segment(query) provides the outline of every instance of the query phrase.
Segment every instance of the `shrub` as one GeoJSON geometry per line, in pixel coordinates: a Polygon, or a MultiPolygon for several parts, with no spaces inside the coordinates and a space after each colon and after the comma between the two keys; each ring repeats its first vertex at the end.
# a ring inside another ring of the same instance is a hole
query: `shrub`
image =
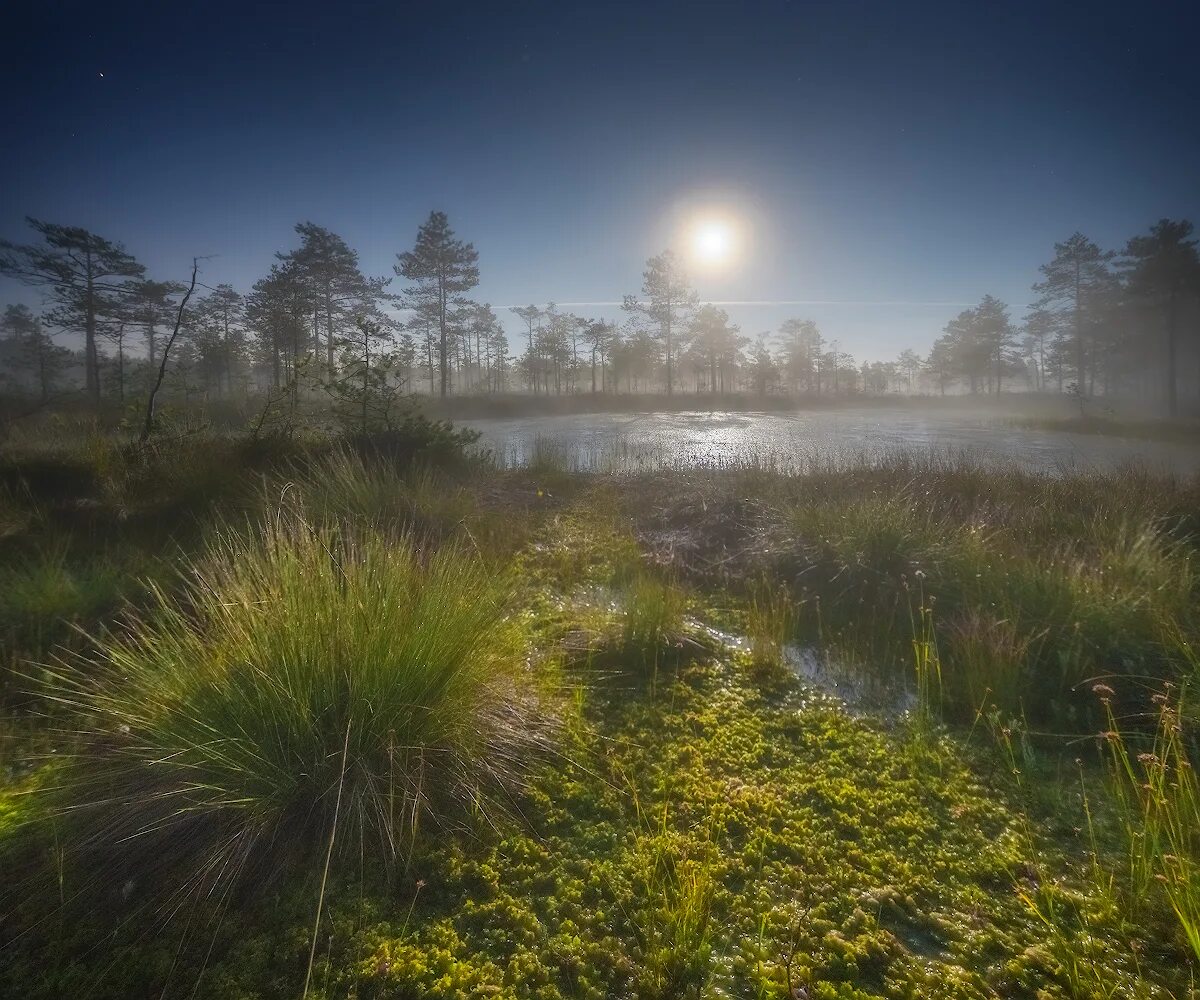
{"type": "Polygon", "coordinates": [[[461,465],[466,459],[468,450],[479,438],[479,432],[466,428],[455,428],[449,421],[433,420],[416,410],[410,410],[386,430],[348,435],[346,439],[351,448],[365,455],[383,458],[399,464],[421,464],[445,468],[461,465]]]}
{"type": "Polygon", "coordinates": [[[151,609],[120,631],[97,638],[97,653],[55,675],[60,699],[82,711],[81,732],[51,795],[69,820],[67,846],[76,857],[102,859],[104,875],[164,886],[171,897],[263,880],[331,844],[387,862],[411,846],[427,825],[456,829],[513,794],[534,754],[550,742],[554,719],[545,695],[527,678],[520,618],[510,612],[510,582],[455,546],[424,552],[410,537],[363,533],[339,534],[284,519],[268,522],[257,536],[226,534],[194,568],[181,603],[155,590],[151,609]]]}

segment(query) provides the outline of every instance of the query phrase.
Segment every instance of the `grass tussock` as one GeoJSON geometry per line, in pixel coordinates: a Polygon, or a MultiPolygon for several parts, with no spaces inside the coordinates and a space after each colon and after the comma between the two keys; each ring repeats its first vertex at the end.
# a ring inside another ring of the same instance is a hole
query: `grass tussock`
{"type": "Polygon", "coordinates": [[[0,564],[0,653],[4,654],[0,670],[0,701],[29,693],[28,674],[36,669],[30,664],[42,662],[57,651],[80,648],[86,643],[81,631],[102,617],[114,614],[124,603],[144,591],[131,570],[128,554],[124,564],[102,554],[76,559],[61,543],[44,552],[35,553],[0,564]]]}
{"type": "Polygon", "coordinates": [[[750,646],[750,668],[753,676],[763,681],[777,679],[785,674],[786,648],[794,639],[797,630],[799,610],[795,601],[788,589],[764,580],[753,589],[747,612],[747,635],[750,646]]]}
{"type": "Polygon", "coordinates": [[[626,586],[623,598],[624,613],[622,639],[625,647],[652,650],[669,645],[680,637],[684,630],[685,594],[678,586],[646,571],[634,576],[626,586]]]}
{"type": "Polygon", "coordinates": [[[449,477],[426,467],[405,467],[378,456],[366,456],[352,448],[338,448],[307,463],[294,464],[287,475],[277,476],[265,486],[262,501],[267,508],[283,506],[298,510],[308,519],[323,524],[350,522],[394,530],[401,528],[416,536],[431,539],[448,539],[472,519],[476,508],[469,491],[449,477]]]}
{"type": "Polygon", "coordinates": [[[121,631],[100,636],[95,657],[58,674],[59,699],[79,709],[86,720],[53,792],[73,856],[105,859],[101,871],[174,887],[172,895],[212,891],[255,871],[260,878],[331,844],[387,861],[406,849],[427,826],[455,827],[502,804],[520,785],[532,758],[550,743],[553,713],[525,674],[525,639],[510,606],[510,582],[458,547],[424,550],[409,537],[360,532],[341,534],[286,519],[268,522],[256,538],[227,534],[194,568],[182,602],[157,592],[151,608],[121,631]]]}

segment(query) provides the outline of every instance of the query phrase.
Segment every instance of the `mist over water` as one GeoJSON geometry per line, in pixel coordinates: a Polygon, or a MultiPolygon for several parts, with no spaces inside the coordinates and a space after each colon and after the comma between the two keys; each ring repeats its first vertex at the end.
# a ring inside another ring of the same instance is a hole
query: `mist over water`
{"type": "Polygon", "coordinates": [[[799,412],[705,412],[548,415],[507,419],[479,419],[462,422],[481,433],[479,444],[505,465],[518,466],[550,460],[572,469],[599,471],[631,471],[659,467],[719,467],[761,463],[798,471],[817,461],[880,458],[906,451],[969,460],[976,464],[1011,465],[1046,473],[1088,469],[1109,470],[1132,464],[1182,474],[1200,472],[1200,443],[1165,442],[1022,427],[1003,417],[875,408],[857,411],[848,409],[799,412]]]}

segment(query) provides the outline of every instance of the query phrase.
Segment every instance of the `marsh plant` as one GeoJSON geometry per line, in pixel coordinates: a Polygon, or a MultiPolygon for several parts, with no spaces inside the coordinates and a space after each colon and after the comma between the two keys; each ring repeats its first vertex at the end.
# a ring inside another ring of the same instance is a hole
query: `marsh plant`
{"type": "Polygon", "coordinates": [[[986,709],[997,708],[1008,716],[1020,713],[1025,680],[1023,675],[1034,636],[1023,633],[1017,623],[1008,619],[997,619],[977,609],[969,609],[943,625],[941,631],[942,656],[940,660],[941,696],[948,711],[956,718],[964,719],[986,709]]]}
{"type": "Polygon", "coordinates": [[[786,646],[793,640],[798,620],[797,602],[786,587],[763,580],[753,589],[747,611],[747,636],[750,644],[751,670],[756,678],[767,680],[780,676],[785,669],[786,646]]]}
{"type": "Polygon", "coordinates": [[[642,833],[636,846],[641,882],[637,887],[642,903],[632,918],[641,961],[634,992],[640,1000],[660,1000],[701,995],[711,971],[714,932],[713,908],[716,885],[711,863],[703,857],[688,857],[668,831],[664,819],[663,828],[655,834],[642,833]]]}
{"type": "Polygon", "coordinates": [[[851,467],[839,479],[822,474],[806,479],[803,503],[792,500],[787,522],[805,584],[822,598],[823,624],[833,635],[846,636],[879,660],[897,660],[899,638],[906,637],[916,589],[936,605],[945,647],[947,713],[957,721],[969,721],[986,699],[1014,712],[1020,703],[1037,718],[1066,717],[1095,707],[1081,695],[1087,680],[1101,674],[1171,676],[1175,668],[1159,637],[1160,621],[1172,620],[1194,630],[1196,581],[1194,526],[1185,512],[1190,487],[1129,472],[1116,476],[1042,477],[894,461],[873,468],[851,467]]]}
{"type": "Polygon", "coordinates": [[[434,540],[451,536],[475,510],[469,493],[448,475],[424,466],[405,466],[380,455],[370,455],[343,445],[312,461],[294,463],[285,475],[276,477],[265,487],[261,502],[269,509],[283,506],[301,511],[307,520],[330,525],[348,521],[393,530],[401,527],[413,535],[434,540]]]}
{"type": "Polygon", "coordinates": [[[644,571],[636,574],[627,584],[623,598],[624,604],[623,641],[626,647],[652,651],[669,644],[683,634],[686,603],[684,592],[674,583],[644,571]]]}
{"type": "Polygon", "coordinates": [[[1191,692],[1169,686],[1152,699],[1158,710],[1150,736],[1131,731],[1122,732],[1112,708],[1112,690],[1101,683],[1096,688],[1108,711],[1110,725],[1104,736],[1110,752],[1115,789],[1127,845],[1129,865],[1129,897],[1138,911],[1146,900],[1164,900],[1179,933],[1194,956],[1200,962],[1200,843],[1196,840],[1200,829],[1200,782],[1195,771],[1195,717],[1191,692]]]}
{"type": "Polygon", "coordinates": [[[555,718],[546,697],[526,674],[525,641],[519,617],[512,614],[510,581],[458,546],[424,549],[410,536],[314,528],[295,518],[270,519],[254,536],[227,532],[193,565],[181,600],[155,589],[150,607],[121,630],[98,635],[92,656],[65,666],[56,676],[57,695],[85,720],[50,792],[70,854],[81,860],[104,858],[103,878],[126,878],[168,898],[207,892],[279,873],[289,862],[340,849],[389,862],[430,828],[456,829],[497,808],[521,786],[530,763],[551,741],[555,718]]]}

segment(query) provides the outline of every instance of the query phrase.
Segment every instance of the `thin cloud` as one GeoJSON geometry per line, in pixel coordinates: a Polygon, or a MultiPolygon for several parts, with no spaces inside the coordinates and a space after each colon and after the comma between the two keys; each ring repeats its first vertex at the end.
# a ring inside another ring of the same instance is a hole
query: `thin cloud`
{"type": "MultiPolygon", "coordinates": [[[[931,300],[844,300],[807,299],[803,300],[704,300],[704,303],[720,306],[753,307],[828,306],[846,306],[859,307],[866,306],[923,308],[928,307],[968,307],[974,303],[959,301],[931,300]]],[[[621,307],[624,301],[555,301],[556,306],[573,308],[592,307],[621,307]]],[[[493,307],[499,309],[521,308],[521,306],[504,305],[493,307]]]]}

